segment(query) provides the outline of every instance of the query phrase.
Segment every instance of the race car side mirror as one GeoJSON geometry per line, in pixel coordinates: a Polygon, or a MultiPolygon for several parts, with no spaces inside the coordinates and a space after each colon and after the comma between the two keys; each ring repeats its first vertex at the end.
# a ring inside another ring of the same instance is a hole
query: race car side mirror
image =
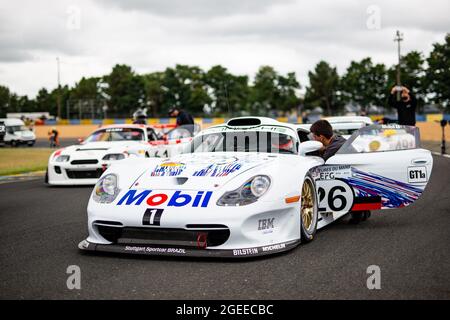
{"type": "Polygon", "coordinates": [[[323,146],[323,145],[321,142],[317,141],[304,141],[306,142],[302,142],[299,147],[299,155],[304,156],[309,153],[312,152],[320,150],[323,146]]]}
{"type": "Polygon", "coordinates": [[[80,143],[80,144],[84,142],[84,139],[82,138],[78,138],[78,143],[80,143]]]}

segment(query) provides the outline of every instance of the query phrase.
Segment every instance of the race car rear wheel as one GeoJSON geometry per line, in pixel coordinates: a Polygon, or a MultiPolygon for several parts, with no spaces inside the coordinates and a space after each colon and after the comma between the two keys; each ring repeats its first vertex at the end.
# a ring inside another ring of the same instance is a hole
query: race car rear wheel
{"type": "Polygon", "coordinates": [[[310,175],[306,176],[302,187],[301,198],[300,218],[301,226],[301,241],[306,242],[312,241],[316,232],[317,228],[318,217],[317,196],[314,182],[310,175]]]}

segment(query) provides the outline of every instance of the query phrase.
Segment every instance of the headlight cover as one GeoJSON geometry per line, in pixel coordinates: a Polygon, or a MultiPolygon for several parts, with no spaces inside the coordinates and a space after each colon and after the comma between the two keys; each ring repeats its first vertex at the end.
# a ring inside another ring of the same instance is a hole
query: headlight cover
{"type": "Polygon", "coordinates": [[[95,186],[93,194],[93,200],[99,203],[109,203],[113,202],[120,192],[120,190],[118,187],[118,177],[114,174],[108,174],[98,180],[95,186]]]}
{"type": "Polygon", "coordinates": [[[55,161],[58,162],[68,162],[70,160],[70,156],[68,155],[59,155],[56,159],[55,161]]]}
{"type": "Polygon", "coordinates": [[[125,159],[125,154],[123,153],[116,153],[114,154],[108,154],[103,157],[102,160],[111,161],[120,160],[125,159]]]}
{"type": "Polygon", "coordinates": [[[269,177],[264,175],[259,175],[250,179],[246,182],[239,188],[235,190],[227,192],[218,199],[217,204],[219,206],[241,206],[250,204],[256,202],[259,198],[265,194],[270,187],[271,181],[269,177]]]}

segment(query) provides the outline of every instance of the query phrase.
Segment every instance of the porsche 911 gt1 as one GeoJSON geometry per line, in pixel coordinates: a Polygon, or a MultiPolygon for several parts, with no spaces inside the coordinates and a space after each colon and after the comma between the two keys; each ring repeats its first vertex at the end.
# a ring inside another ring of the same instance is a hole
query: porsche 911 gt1
{"type": "Polygon", "coordinates": [[[132,158],[112,164],[96,184],[88,203],[88,238],[78,243],[81,250],[153,255],[212,257],[247,257],[271,254],[292,249],[301,243],[313,240],[316,231],[352,211],[380,210],[407,207],[419,198],[429,180],[432,168],[432,158],[429,151],[420,148],[418,129],[414,127],[372,125],[361,128],[352,135],[336,154],[325,162],[313,153],[323,147],[319,141],[304,141],[308,131],[291,124],[283,123],[268,118],[246,117],[231,119],[226,123],[203,130],[185,148],[181,154],[166,158],[132,158]]]}

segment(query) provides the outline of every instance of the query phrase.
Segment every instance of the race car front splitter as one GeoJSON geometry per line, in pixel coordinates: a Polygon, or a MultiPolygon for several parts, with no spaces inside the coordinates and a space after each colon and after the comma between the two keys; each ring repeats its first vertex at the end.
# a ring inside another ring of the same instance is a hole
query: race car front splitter
{"type": "Polygon", "coordinates": [[[300,244],[300,240],[296,240],[275,244],[265,246],[237,249],[231,249],[227,250],[221,249],[207,249],[184,247],[158,246],[148,245],[140,245],[132,244],[128,245],[122,244],[99,244],[91,243],[86,240],[82,240],[78,245],[79,249],[89,251],[97,251],[115,253],[122,253],[144,255],[167,256],[205,257],[210,257],[241,258],[261,256],[287,251],[294,248],[300,244]]]}

